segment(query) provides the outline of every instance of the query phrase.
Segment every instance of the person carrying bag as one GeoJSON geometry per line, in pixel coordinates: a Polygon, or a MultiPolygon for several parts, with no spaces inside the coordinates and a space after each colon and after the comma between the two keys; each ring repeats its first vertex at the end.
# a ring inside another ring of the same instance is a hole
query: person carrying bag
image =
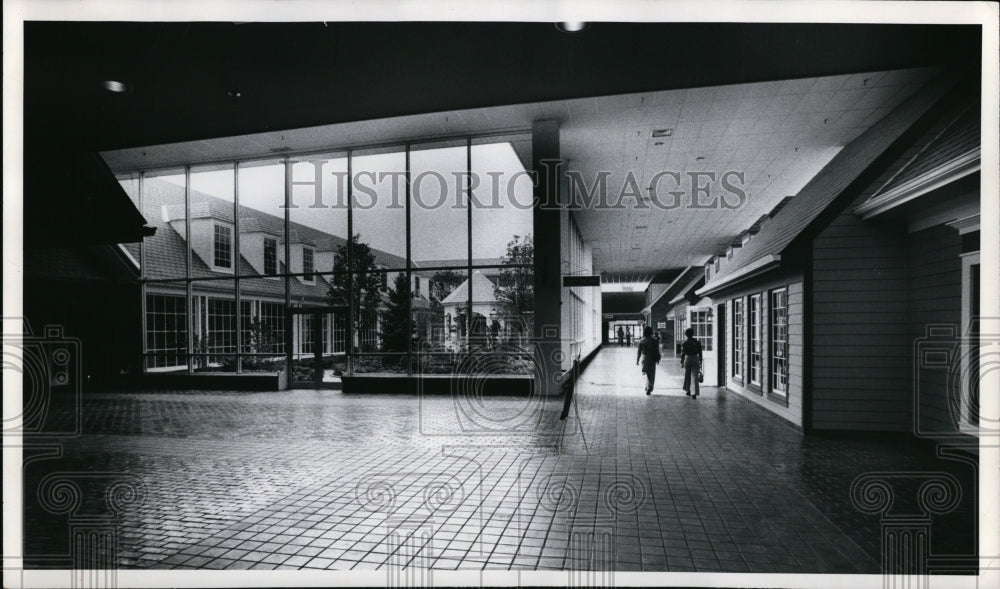
{"type": "Polygon", "coordinates": [[[703,360],[702,353],[702,347],[701,342],[694,338],[694,332],[693,328],[689,328],[684,331],[687,338],[683,343],[681,349],[681,364],[685,371],[684,375],[683,388],[687,396],[691,396],[696,399],[700,392],[700,384],[703,380],[703,374],[701,369],[703,360]],[[694,385],[694,395],[691,394],[691,386],[692,380],[694,385]]]}

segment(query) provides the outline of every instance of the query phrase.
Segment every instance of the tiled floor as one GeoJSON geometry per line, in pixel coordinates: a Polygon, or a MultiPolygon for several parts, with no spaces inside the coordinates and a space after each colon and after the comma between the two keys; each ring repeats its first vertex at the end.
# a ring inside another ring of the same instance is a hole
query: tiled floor
{"type": "MultiPolygon", "coordinates": [[[[854,478],[869,471],[945,472],[970,489],[975,467],[962,461],[937,459],[923,449],[900,444],[898,438],[803,435],[788,424],[733,393],[708,388],[697,401],[683,396],[675,361],[662,362],[655,393],[646,397],[633,349],[605,348],[582,374],[577,393],[578,419],[557,420],[562,401],[479,397],[471,390],[447,396],[378,395],[354,396],[332,391],[300,390],[276,393],[115,393],[88,396],[83,406],[83,434],[53,446],[61,455],[47,455],[44,446],[26,450],[25,484],[27,561],[36,566],[68,566],[71,534],[97,525],[87,515],[119,515],[104,528],[116,530],[117,545],[101,553],[119,567],[243,569],[369,569],[408,564],[436,568],[591,569],[742,572],[873,573],[881,572],[881,518],[852,508],[850,489],[854,478]],[[70,507],[59,493],[58,479],[78,489],[79,502],[70,507]]],[[[933,520],[932,553],[946,557],[974,552],[975,492],[968,492],[959,507],[933,520]]],[[[906,509],[905,496],[892,509],[906,509]]]]}

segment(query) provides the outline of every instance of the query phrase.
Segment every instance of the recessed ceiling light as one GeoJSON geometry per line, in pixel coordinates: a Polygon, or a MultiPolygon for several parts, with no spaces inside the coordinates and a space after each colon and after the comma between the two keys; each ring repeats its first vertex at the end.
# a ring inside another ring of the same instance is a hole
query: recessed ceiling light
{"type": "Polygon", "coordinates": [[[661,141],[659,142],[655,142],[654,145],[657,146],[662,146],[666,143],[661,141]]]}
{"type": "Polygon", "coordinates": [[[652,135],[653,138],[660,137],[668,137],[672,136],[673,128],[666,128],[664,129],[657,129],[653,130],[652,135]]]}
{"type": "Polygon", "coordinates": [[[116,93],[124,93],[131,92],[132,88],[129,84],[123,82],[112,80],[106,80],[102,82],[103,87],[107,90],[116,93]]]}
{"type": "Polygon", "coordinates": [[[568,21],[564,22],[559,22],[554,24],[558,31],[572,33],[583,31],[590,25],[586,22],[582,21],[568,21]]]}
{"type": "Polygon", "coordinates": [[[702,161],[706,159],[704,156],[697,156],[696,159],[696,161],[702,161]]]}
{"type": "Polygon", "coordinates": [[[636,225],[636,229],[644,229],[648,228],[648,225],[636,225]]]}

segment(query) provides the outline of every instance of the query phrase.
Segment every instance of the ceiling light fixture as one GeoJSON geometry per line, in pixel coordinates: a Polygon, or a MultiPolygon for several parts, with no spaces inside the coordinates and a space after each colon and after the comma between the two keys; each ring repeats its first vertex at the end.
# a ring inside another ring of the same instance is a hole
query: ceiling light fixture
{"type": "Polygon", "coordinates": [[[661,141],[659,142],[655,142],[654,145],[657,146],[662,146],[666,143],[661,141]]]}
{"type": "Polygon", "coordinates": [[[589,23],[582,21],[567,21],[555,23],[555,28],[561,32],[569,33],[573,33],[582,31],[589,27],[589,23]]]}
{"type": "Polygon", "coordinates": [[[706,158],[703,156],[697,156],[696,159],[696,161],[704,161],[706,158]]]}
{"type": "Polygon", "coordinates": [[[665,129],[654,129],[651,136],[655,138],[660,137],[668,137],[672,136],[673,128],[667,128],[665,129]]]}
{"type": "Polygon", "coordinates": [[[112,80],[106,80],[102,82],[102,86],[107,90],[111,92],[118,93],[127,93],[132,91],[132,87],[128,84],[123,82],[112,80]]]}

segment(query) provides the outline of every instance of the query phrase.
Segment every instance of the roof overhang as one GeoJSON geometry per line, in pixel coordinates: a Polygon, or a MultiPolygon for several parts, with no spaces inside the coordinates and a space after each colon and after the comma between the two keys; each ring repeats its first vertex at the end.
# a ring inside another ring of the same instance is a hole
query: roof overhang
{"type": "Polygon", "coordinates": [[[674,298],[669,302],[672,306],[680,303],[692,292],[698,282],[704,278],[703,274],[695,275],[689,282],[688,281],[675,298],[674,298]]]}
{"type": "Polygon", "coordinates": [[[881,194],[876,195],[855,208],[855,213],[865,219],[869,219],[887,212],[909,203],[935,190],[981,170],[981,150],[978,146],[971,149],[942,165],[910,180],[881,194]]]}
{"type": "Polygon", "coordinates": [[[695,293],[702,296],[707,296],[719,291],[750,279],[761,273],[777,268],[780,265],[781,255],[771,254],[762,257],[747,265],[739,270],[720,279],[707,284],[695,293]]]}
{"type": "Polygon", "coordinates": [[[688,267],[680,272],[668,285],[648,306],[643,308],[641,312],[645,315],[650,315],[652,312],[652,307],[654,306],[676,286],[690,271],[694,270],[701,271],[701,269],[697,267],[688,267]]]}

